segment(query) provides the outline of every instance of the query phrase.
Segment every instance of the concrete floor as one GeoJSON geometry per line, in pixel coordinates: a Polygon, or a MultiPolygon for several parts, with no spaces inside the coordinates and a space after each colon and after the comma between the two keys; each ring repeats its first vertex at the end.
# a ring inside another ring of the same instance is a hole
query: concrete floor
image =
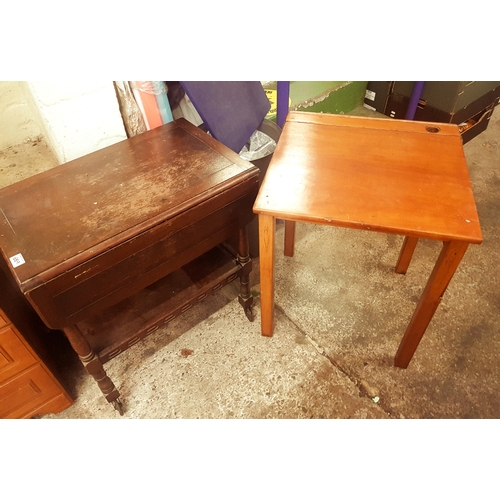
{"type": "MultiPolygon", "coordinates": [[[[393,357],[440,250],[438,242],[420,241],[406,276],[393,273],[403,237],[297,223],[296,254],[292,259],[283,257],[283,225],[277,228],[275,333],[272,339],[260,336],[258,259],[254,260],[253,286],[256,320],[249,323],[237,301],[234,285],[226,288],[151,337],[106,364],[105,369],[120,390],[125,412],[122,417],[105,401],[92,378],[88,376],[70,350],[65,362],[66,386],[76,399],[73,406],[57,415],[47,415],[46,419],[246,418],[429,419],[492,419],[500,417],[500,342],[498,320],[500,303],[499,234],[497,222],[500,212],[500,110],[496,108],[487,130],[464,146],[485,241],[479,246],[471,245],[451,283],[409,367],[405,370],[393,367],[393,357]]],[[[4,183],[25,175],[20,170],[26,167],[20,147],[18,153],[0,152],[0,175],[4,183]]],[[[353,114],[367,114],[363,108],[353,114]]],[[[44,148],[41,143],[30,148],[44,148]]]]}

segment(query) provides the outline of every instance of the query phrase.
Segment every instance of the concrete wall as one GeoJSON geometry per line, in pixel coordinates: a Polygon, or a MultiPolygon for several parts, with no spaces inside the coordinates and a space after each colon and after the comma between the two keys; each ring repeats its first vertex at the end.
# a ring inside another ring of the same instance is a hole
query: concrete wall
{"type": "Polygon", "coordinates": [[[60,163],[66,162],[103,148],[127,138],[112,81],[72,82],[31,82],[27,83],[34,106],[34,114],[37,114],[46,139],[60,163]]]}
{"type": "Polygon", "coordinates": [[[59,163],[64,163],[127,138],[112,81],[72,82],[36,82],[0,81],[0,150],[43,136],[55,155],[59,163]]]}
{"type": "Polygon", "coordinates": [[[10,146],[20,144],[44,134],[40,121],[33,111],[31,104],[32,98],[25,82],[11,81],[0,81],[0,150],[10,146]]]}
{"type": "MultiPolygon", "coordinates": [[[[367,82],[357,81],[290,81],[290,96],[289,109],[294,110],[312,112],[322,112],[335,114],[348,113],[360,106],[362,106],[366,88],[367,82]]],[[[267,81],[262,83],[272,104],[270,111],[267,118],[275,121],[276,115],[277,91],[276,93],[277,82],[271,82],[267,81]]]]}
{"type": "MultiPolygon", "coordinates": [[[[112,81],[38,82],[0,82],[0,149],[43,135],[59,162],[66,162],[127,138],[112,81]]],[[[291,109],[319,112],[346,113],[362,103],[367,82],[291,82],[290,89],[291,109]]]]}
{"type": "Polygon", "coordinates": [[[365,93],[367,81],[346,81],[344,82],[291,82],[290,87],[291,105],[291,109],[309,112],[319,112],[337,114],[341,114],[348,113],[357,107],[362,105],[365,93]]]}

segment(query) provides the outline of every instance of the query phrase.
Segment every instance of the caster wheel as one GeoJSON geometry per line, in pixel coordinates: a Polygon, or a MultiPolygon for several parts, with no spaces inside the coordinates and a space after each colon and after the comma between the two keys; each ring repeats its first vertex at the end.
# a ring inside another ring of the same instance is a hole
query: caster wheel
{"type": "Polygon", "coordinates": [[[250,307],[248,307],[244,309],[244,311],[247,317],[250,322],[253,322],[255,318],[255,315],[252,308],[250,307]]]}
{"type": "Polygon", "coordinates": [[[121,416],[125,415],[124,414],[123,407],[123,403],[119,400],[121,399],[117,399],[112,402],[114,409],[118,411],[121,416]]]}

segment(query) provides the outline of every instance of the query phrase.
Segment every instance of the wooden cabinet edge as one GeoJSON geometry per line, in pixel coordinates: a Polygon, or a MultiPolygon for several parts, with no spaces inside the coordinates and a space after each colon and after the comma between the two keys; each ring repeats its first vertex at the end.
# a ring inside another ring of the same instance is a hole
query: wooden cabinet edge
{"type": "Polygon", "coordinates": [[[10,384],[14,385],[19,378],[31,371],[34,367],[39,366],[46,374],[57,393],[50,396],[25,412],[13,412],[14,417],[10,417],[8,413],[3,419],[16,418],[30,418],[34,416],[40,416],[51,413],[56,414],[69,407],[73,403],[73,399],[67,392],[51,371],[45,364],[36,351],[24,337],[21,332],[11,320],[4,310],[0,309],[0,316],[2,319],[2,329],[7,328],[13,332],[29,354],[33,357],[33,363],[2,382],[1,386],[5,387],[10,384]]]}
{"type": "Polygon", "coordinates": [[[70,407],[73,403],[73,399],[65,392],[54,397],[35,408],[20,418],[26,419],[31,418],[38,418],[50,414],[57,414],[66,409],[70,407]]]}

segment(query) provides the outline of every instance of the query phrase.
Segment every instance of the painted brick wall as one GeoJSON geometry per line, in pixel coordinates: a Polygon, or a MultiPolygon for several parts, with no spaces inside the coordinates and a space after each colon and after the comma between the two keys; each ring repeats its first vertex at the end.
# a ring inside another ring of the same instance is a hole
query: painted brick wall
{"type": "Polygon", "coordinates": [[[36,138],[43,133],[39,123],[34,115],[29,102],[31,98],[26,86],[25,82],[11,81],[0,81],[0,149],[19,144],[36,138]]]}
{"type": "Polygon", "coordinates": [[[40,82],[32,81],[27,83],[47,141],[61,164],[105,147],[127,138],[115,93],[112,81],[72,82],[40,82]]]}

